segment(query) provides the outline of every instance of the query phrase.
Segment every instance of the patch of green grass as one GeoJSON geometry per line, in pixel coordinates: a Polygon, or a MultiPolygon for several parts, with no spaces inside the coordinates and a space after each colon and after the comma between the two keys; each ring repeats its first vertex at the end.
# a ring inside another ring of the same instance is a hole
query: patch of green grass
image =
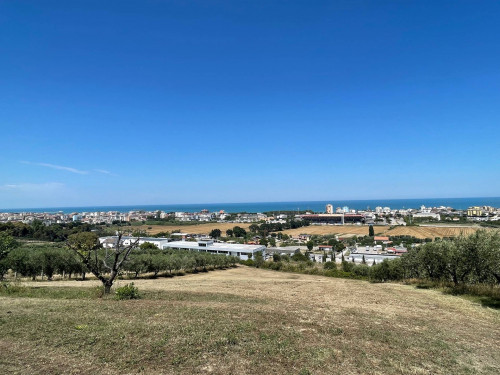
{"type": "Polygon", "coordinates": [[[12,283],[10,284],[6,284],[0,285],[0,296],[13,297],[32,298],[55,299],[95,299],[103,296],[103,287],[82,288],[62,287],[48,287],[26,286],[19,284],[12,283]]]}

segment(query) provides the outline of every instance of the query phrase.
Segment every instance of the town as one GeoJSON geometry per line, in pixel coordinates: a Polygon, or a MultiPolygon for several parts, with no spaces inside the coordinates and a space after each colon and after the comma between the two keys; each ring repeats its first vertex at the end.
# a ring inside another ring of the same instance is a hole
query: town
{"type": "Polygon", "coordinates": [[[291,212],[284,213],[278,212],[256,213],[228,213],[224,211],[211,212],[204,210],[197,212],[135,211],[123,212],[115,211],[75,212],[71,213],[57,212],[0,212],[0,222],[17,222],[30,223],[36,220],[42,221],[45,225],[78,222],[93,224],[114,224],[122,222],[126,223],[151,221],[195,223],[212,222],[251,223],[261,222],[272,223],[284,223],[287,219],[302,220],[309,220],[312,225],[341,225],[345,224],[386,225],[405,225],[413,223],[435,222],[454,223],[494,222],[500,220],[500,208],[488,206],[476,206],[470,207],[466,210],[455,209],[451,207],[426,207],[422,205],[420,208],[394,209],[387,207],[377,207],[373,209],[359,210],[351,209],[347,206],[335,208],[332,204],[327,204],[323,213],[307,212],[299,214],[291,212]]]}

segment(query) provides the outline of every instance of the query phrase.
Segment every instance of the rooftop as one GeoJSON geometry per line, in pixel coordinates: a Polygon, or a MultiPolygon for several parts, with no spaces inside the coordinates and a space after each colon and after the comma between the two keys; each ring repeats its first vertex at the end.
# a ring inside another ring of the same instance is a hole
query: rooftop
{"type": "Polygon", "coordinates": [[[207,244],[207,246],[199,246],[198,242],[182,241],[174,241],[168,243],[167,247],[174,247],[193,249],[201,249],[229,251],[246,252],[253,252],[265,250],[266,247],[262,245],[251,245],[241,244],[219,243],[207,244]]]}

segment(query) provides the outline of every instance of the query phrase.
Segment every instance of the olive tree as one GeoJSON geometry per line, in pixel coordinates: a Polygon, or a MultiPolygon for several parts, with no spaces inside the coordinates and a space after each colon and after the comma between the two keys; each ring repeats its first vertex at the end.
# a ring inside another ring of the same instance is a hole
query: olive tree
{"type": "Polygon", "coordinates": [[[81,232],[69,236],[67,242],[68,248],[75,252],[87,269],[95,275],[95,277],[101,281],[104,287],[104,293],[109,294],[114,281],[123,267],[132,251],[138,247],[139,243],[139,237],[128,245],[124,245],[122,238],[122,233],[119,233],[115,242],[112,248],[107,248],[103,249],[96,234],[91,232],[81,232]]]}

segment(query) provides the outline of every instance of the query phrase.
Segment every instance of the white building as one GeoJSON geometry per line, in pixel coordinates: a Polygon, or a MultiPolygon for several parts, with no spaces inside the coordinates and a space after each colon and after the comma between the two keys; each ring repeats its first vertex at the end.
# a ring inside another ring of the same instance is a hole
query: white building
{"type": "Polygon", "coordinates": [[[220,254],[236,256],[243,260],[249,259],[250,253],[253,259],[256,253],[265,251],[266,247],[262,245],[228,244],[230,243],[216,243],[212,240],[205,240],[196,242],[184,241],[177,241],[169,242],[163,246],[164,249],[168,248],[178,250],[183,250],[205,252],[216,254],[220,254]]]}
{"type": "MultiPolygon", "coordinates": [[[[140,246],[141,245],[147,242],[151,243],[160,249],[166,249],[165,245],[168,243],[169,239],[165,238],[145,237],[140,237],[138,242],[140,246]]],[[[109,236],[107,237],[99,237],[99,241],[104,248],[111,248],[115,247],[119,236],[109,236]]],[[[122,245],[128,246],[136,241],[138,237],[122,236],[121,241],[122,245]]]]}

